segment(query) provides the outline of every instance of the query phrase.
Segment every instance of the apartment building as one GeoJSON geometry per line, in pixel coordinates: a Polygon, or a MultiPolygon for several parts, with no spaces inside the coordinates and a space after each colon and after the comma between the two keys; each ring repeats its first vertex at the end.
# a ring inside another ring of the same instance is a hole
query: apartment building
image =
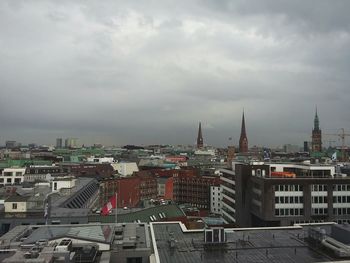
{"type": "Polygon", "coordinates": [[[26,169],[24,168],[5,168],[0,175],[0,186],[8,185],[21,184],[24,180],[24,176],[26,169]]]}

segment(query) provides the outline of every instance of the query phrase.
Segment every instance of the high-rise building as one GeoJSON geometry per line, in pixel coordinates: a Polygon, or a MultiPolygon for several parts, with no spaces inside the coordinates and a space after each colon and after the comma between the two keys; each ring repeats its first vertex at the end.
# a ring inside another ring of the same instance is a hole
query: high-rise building
{"type": "Polygon", "coordinates": [[[244,113],[243,111],[242,120],[241,129],[241,133],[239,143],[239,151],[240,153],[244,153],[248,152],[248,141],[246,132],[245,123],[245,118],[244,113]]]}
{"type": "Polygon", "coordinates": [[[197,139],[197,148],[203,148],[203,139],[202,135],[201,122],[199,122],[198,134],[197,139]]]}
{"type": "Polygon", "coordinates": [[[321,130],[319,127],[319,121],[317,109],[316,107],[316,111],[314,121],[314,127],[312,131],[312,152],[322,152],[322,135],[321,130]]]}
{"type": "Polygon", "coordinates": [[[65,141],[65,148],[77,148],[77,138],[67,138],[65,141]]]}
{"type": "Polygon", "coordinates": [[[63,142],[62,138],[57,138],[56,141],[56,148],[62,148],[63,144],[63,142]]]}

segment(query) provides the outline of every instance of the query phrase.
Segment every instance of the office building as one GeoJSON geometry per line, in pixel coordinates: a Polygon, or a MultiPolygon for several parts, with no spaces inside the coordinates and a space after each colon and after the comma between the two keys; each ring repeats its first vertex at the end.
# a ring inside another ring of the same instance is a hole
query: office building
{"type": "Polygon", "coordinates": [[[302,222],[321,222],[332,221],[341,223],[350,222],[350,179],[349,175],[336,173],[335,167],[331,165],[311,164],[307,164],[303,163],[299,164],[290,163],[282,164],[255,162],[250,163],[236,163],[232,170],[222,169],[221,183],[222,193],[222,211],[224,220],[228,223],[235,224],[238,226],[286,226],[302,222]]]}
{"type": "Polygon", "coordinates": [[[56,148],[62,148],[63,146],[63,139],[61,138],[57,138],[56,141],[56,148]]]}

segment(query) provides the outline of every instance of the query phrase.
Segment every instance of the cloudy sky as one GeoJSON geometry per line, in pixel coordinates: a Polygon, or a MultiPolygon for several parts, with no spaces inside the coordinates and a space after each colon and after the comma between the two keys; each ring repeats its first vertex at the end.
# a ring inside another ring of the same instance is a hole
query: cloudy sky
{"type": "MultiPolygon", "coordinates": [[[[80,143],[131,144],[169,143],[174,144],[194,144],[199,120],[203,123],[204,143],[217,146],[227,146],[229,136],[238,144],[242,111],[244,107],[249,144],[276,146],[286,143],[299,144],[310,139],[315,107],[318,106],[321,127],[325,133],[332,133],[343,127],[349,130],[350,68],[350,1],[267,0],[245,1],[214,0],[172,1],[168,0],[88,1],[39,1],[1,0],[0,8],[0,144],[12,139],[27,143],[33,142],[55,144],[55,137],[78,137],[80,143]]],[[[339,140],[329,137],[323,139],[326,146],[329,140],[339,140]]]]}

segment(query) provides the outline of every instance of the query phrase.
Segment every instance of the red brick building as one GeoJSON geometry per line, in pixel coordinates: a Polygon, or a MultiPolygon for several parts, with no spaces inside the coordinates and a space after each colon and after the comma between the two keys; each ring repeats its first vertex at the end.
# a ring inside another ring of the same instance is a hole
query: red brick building
{"type": "Polygon", "coordinates": [[[180,204],[183,203],[187,203],[192,205],[201,209],[210,209],[210,186],[220,186],[220,178],[218,177],[201,176],[197,173],[184,172],[174,176],[173,188],[174,200],[175,201],[180,204]]]}
{"type": "Polygon", "coordinates": [[[134,176],[121,178],[112,178],[103,180],[100,184],[100,205],[101,207],[108,202],[109,199],[118,191],[118,196],[117,203],[118,207],[137,207],[141,201],[149,199],[155,199],[157,196],[157,182],[156,178],[152,176],[142,175],[138,175],[134,176]]]}

